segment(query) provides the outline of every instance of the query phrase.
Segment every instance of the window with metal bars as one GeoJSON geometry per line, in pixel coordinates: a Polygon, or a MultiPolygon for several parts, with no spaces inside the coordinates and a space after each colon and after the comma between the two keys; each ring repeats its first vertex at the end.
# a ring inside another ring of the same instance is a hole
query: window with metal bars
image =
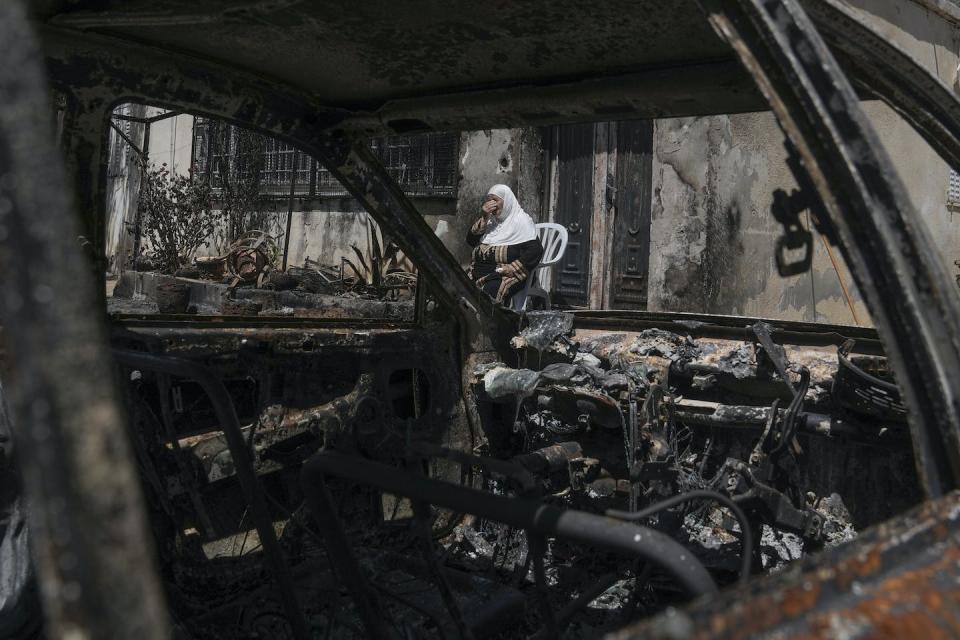
{"type": "MultiPolygon", "coordinates": [[[[427,133],[415,135],[377,137],[370,140],[370,148],[407,195],[421,197],[456,198],[459,135],[455,133],[427,133]]],[[[345,197],[349,195],[337,179],[310,156],[281,141],[263,136],[262,145],[261,194],[267,196],[289,196],[292,187],[294,195],[301,197],[326,196],[345,197]]],[[[222,161],[250,163],[250,158],[241,159],[236,147],[237,129],[233,127],[214,141],[216,123],[197,117],[194,122],[194,165],[201,176],[209,176],[215,189],[221,177],[222,161]]]]}
{"type": "Polygon", "coordinates": [[[960,174],[952,169],[949,171],[949,179],[947,195],[947,208],[953,211],[960,211],[960,174]]]}
{"type": "MultiPolygon", "coordinates": [[[[125,173],[126,164],[136,153],[116,130],[110,128],[110,148],[108,154],[108,178],[114,178],[121,176],[125,173]]],[[[123,119],[116,119],[112,122],[129,138],[136,139],[142,135],[142,125],[123,119]]],[[[125,116],[135,115],[142,116],[143,106],[130,104],[123,104],[114,109],[113,114],[125,116]]]]}

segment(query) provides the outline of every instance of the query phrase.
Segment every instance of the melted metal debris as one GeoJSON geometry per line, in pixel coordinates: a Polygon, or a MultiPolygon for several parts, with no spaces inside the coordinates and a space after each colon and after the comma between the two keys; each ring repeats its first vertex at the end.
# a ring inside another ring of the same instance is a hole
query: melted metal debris
{"type": "Polygon", "coordinates": [[[716,362],[717,366],[723,371],[729,373],[738,379],[745,379],[750,377],[754,372],[755,353],[751,345],[743,345],[742,346],[721,356],[716,362]]]}
{"type": "Polygon", "coordinates": [[[825,546],[832,547],[854,539],[857,533],[852,523],[852,516],[838,493],[834,493],[819,500],[816,508],[824,517],[825,546]]]}
{"type": "Polygon", "coordinates": [[[503,366],[499,366],[488,370],[483,379],[485,392],[493,399],[500,399],[515,396],[522,398],[531,396],[539,383],[541,373],[527,369],[513,369],[503,366]]]}
{"type": "Polygon", "coordinates": [[[541,352],[545,350],[560,336],[567,336],[572,332],[574,316],[567,312],[545,311],[541,312],[530,312],[526,314],[529,323],[528,327],[521,331],[519,337],[514,339],[514,347],[521,348],[526,346],[541,352]]]}
{"type": "Polygon", "coordinates": [[[691,337],[659,329],[648,329],[641,332],[630,349],[631,352],[640,355],[656,355],[674,361],[691,359],[699,355],[699,347],[691,337]]]}

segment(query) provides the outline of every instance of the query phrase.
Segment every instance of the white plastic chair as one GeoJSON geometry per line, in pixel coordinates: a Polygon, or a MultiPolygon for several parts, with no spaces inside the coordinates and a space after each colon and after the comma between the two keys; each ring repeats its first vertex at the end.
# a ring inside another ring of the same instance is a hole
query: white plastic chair
{"type": "Polygon", "coordinates": [[[568,241],[568,233],[566,228],[562,225],[554,223],[538,223],[536,226],[539,239],[544,248],[544,253],[539,263],[532,271],[526,281],[524,289],[513,296],[511,302],[515,311],[520,312],[525,310],[530,297],[540,298],[544,300],[546,309],[551,309],[551,296],[539,283],[535,283],[539,273],[546,270],[551,270],[554,265],[560,262],[565,252],[568,241]]]}

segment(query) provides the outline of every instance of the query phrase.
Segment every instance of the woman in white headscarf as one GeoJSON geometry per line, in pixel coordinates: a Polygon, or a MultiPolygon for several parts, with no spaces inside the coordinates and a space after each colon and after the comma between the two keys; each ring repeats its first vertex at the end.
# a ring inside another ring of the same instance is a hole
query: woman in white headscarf
{"type": "Polygon", "coordinates": [[[509,304],[511,298],[523,285],[542,257],[543,248],[538,238],[534,221],[520,206],[512,190],[507,185],[495,184],[488,192],[481,207],[482,215],[470,229],[467,239],[468,244],[474,247],[470,271],[471,279],[499,303],[509,304]]]}

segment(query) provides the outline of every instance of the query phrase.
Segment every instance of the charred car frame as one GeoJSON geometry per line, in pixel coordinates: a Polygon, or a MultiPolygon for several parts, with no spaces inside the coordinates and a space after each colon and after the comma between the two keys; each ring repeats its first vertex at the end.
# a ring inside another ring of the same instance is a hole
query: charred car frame
{"type": "Polygon", "coordinates": [[[621,3],[609,32],[569,24],[577,3],[535,3],[522,10],[486,3],[441,8],[423,3],[322,6],[303,2],[45,1],[0,5],[0,254],[7,389],[20,461],[48,635],[78,637],[216,637],[435,634],[441,636],[558,635],[589,603],[618,583],[627,595],[594,626],[624,637],[828,636],[835,630],[950,637],[959,633],[960,501],[960,304],[955,287],[861,109],[861,98],[884,99],[954,167],[960,167],[960,103],[949,90],[837,0],[702,0],[679,3],[621,3]],[[372,134],[769,110],[782,127],[799,190],[778,196],[773,214],[784,227],[782,271],[799,268],[784,257],[807,242],[795,216],[809,208],[821,233],[843,253],[877,329],[644,312],[594,311],[517,315],[492,303],[474,285],[362,140],[372,134]],[[214,117],[270,134],[311,154],[332,173],[420,268],[415,322],[104,318],[95,310],[103,291],[104,130],[114,104],[136,100],[214,117]],[[521,28],[538,12],[549,31],[522,43],[526,55],[492,64],[486,43],[514,36],[487,30],[482,17],[502,10],[521,28]],[[849,522],[872,526],[854,539],[766,574],[786,533],[800,551],[843,542],[849,522]],[[253,535],[260,552],[210,558],[205,545],[253,535]],[[248,41],[232,62],[218,61],[197,34],[215,43],[248,41]],[[49,122],[51,86],[64,97],[59,151],[49,122]],[[360,80],[343,80],[339,50],[358,62],[360,80]],[[393,23],[427,30],[434,38],[407,40],[393,23]],[[643,48],[634,33],[648,34],[659,46],[643,48]]]}

